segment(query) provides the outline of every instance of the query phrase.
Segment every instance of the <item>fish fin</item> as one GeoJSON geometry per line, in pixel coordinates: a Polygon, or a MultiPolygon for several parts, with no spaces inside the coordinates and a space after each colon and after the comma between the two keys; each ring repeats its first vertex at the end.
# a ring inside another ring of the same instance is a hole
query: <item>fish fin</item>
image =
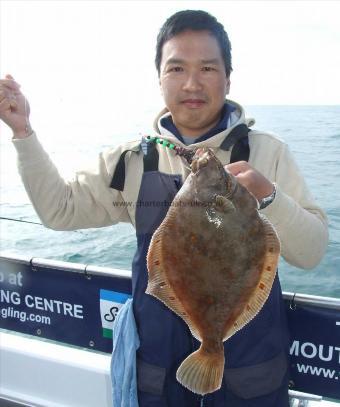
{"type": "Polygon", "coordinates": [[[220,195],[217,195],[215,199],[215,207],[218,211],[226,213],[233,212],[236,210],[235,207],[231,201],[225,197],[220,195]]]}
{"type": "Polygon", "coordinates": [[[266,253],[259,281],[252,294],[243,311],[239,316],[234,323],[228,330],[224,336],[223,340],[226,340],[242,328],[249,322],[259,313],[269,296],[276,274],[280,253],[280,241],[274,228],[267,218],[262,215],[260,215],[264,224],[266,244],[266,253]]]}
{"type": "Polygon", "coordinates": [[[200,334],[193,326],[193,324],[180,301],[178,300],[174,291],[167,280],[165,273],[162,266],[162,258],[161,254],[162,248],[162,230],[164,226],[162,224],[155,232],[151,240],[147,256],[147,265],[149,276],[147,288],[145,292],[148,294],[153,296],[162,302],[185,321],[189,328],[192,334],[197,340],[202,341],[200,334]]]}
{"type": "Polygon", "coordinates": [[[162,239],[162,229],[160,226],[154,233],[151,240],[148,250],[147,257],[147,266],[149,278],[149,283],[155,279],[159,279],[161,277],[165,278],[163,270],[161,266],[161,261],[162,239]]]}
{"type": "Polygon", "coordinates": [[[191,354],[182,362],[177,371],[176,376],[177,380],[185,387],[194,393],[202,395],[216,391],[221,387],[223,377],[225,360],[224,359],[224,349],[222,345],[219,352],[213,352],[206,350],[203,342],[200,348],[191,354]]]}

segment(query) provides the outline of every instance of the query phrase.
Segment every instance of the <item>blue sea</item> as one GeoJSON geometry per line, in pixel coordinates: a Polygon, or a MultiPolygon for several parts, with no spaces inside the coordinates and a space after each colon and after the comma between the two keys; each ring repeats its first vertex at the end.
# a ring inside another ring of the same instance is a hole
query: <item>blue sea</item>
{"type": "MultiPolygon", "coordinates": [[[[296,268],[281,260],[279,270],[283,289],[287,291],[335,297],[340,297],[340,106],[247,106],[246,110],[247,116],[257,119],[254,128],[273,132],[288,143],[315,198],[328,215],[329,220],[330,240],[326,255],[316,268],[308,271],[296,268]]],[[[136,246],[134,231],[131,225],[122,224],[100,229],[94,229],[71,232],[56,232],[39,225],[30,224],[2,219],[0,223],[1,241],[1,251],[5,253],[16,254],[124,269],[130,269],[132,259],[136,246]]],[[[141,114],[135,123],[130,122],[128,126],[120,124],[112,132],[112,124],[106,124],[102,129],[92,123],[74,124],[68,121],[64,130],[65,138],[44,137],[44,125],[38,134],[52,158],[67,177],[75,165],[91,164],[101,150],[124,141],[138,138],[141,131],[150,131],[150,119],[151,111],[147,111],[145,115],[141,114]]],[[[27,198],[16,171],[14,148],[8,138],[2,137],[0,141],[2,162],[1,166],[0,217],[35,222],[40,222],[27,198]]]]}

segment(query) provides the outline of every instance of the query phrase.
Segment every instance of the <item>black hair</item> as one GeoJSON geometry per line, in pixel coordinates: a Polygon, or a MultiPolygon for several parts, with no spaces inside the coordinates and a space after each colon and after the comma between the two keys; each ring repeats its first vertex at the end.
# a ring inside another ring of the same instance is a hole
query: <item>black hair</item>
{"type": "Polygon", "coordinates": [[[155,64],[159,75],[160,73],[160,67],[162,56],[163,44],[175,36],[187,30],[199,31],[206,30],[210,32],[216,39],[219,45],[221,53],[225,66],[227,76],[229,76],[232,70],[231,59],[231,44],[222,24],[218,22],[216,18],[207,12],[200,10],[183,10],[174,14],[167,19],[161,28],[157,38],[155,64]]]}

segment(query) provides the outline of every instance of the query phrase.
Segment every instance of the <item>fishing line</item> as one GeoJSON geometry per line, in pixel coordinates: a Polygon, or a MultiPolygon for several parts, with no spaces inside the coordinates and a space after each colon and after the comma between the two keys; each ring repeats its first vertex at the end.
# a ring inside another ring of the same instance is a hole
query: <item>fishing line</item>
{"type": "Polygon", "coordinates": [[[32,131],[29,121],[28,117],[28,113],[27,100],[25,96],[24,97],[24,102],[25,118],[26,124],[25,128],[26,134],[27,136],[31,135],[32,131]]]}
{"type": "Polygon", "coordinates": [[[31,221],[28,221],[17,219],[5,217],[3,217],[1,215],[0,219],[3,220],[13,221],[17,222],[33,224],[38,225],[44,226],[40,223],[31,221]]]}
{"type": "MultiPolygon", "coordinates": [[[[4,220],[16,222],[21,223],[33,224],[35,225],[44,226],[43,224],[38,222],[28,221],[20,219],[11,218],[7,217],[4,217],[0,216],[0,220],[4,220]]],[[[69,232],[79,233],[86,236],[88,234],[78,230],[72,230],[69,232]]]]}
{"type": "MultiPolygon", "coordinates": [[[[174,144],[164,139],[157,137],[145,136],[145,139],[149,142],[151,142],[162,145],[163,147],[168,148],[175,151],[177,155],[182,156],[186,159],[189,164],[192,162],[192,159],[195,154],[195,150],[188,149],[174,144]]],[[[13,218],[5,217],[0,216],[0,220],[4,220],[16,222],[21,223],[32,224],[41,226],[45,226],[42,223],[13,218]]],[[[28,132],[30,125],[28,119],[28,111],[26,97],[24,100],[24,105],[26,121],[26,131],[28,132]]],[[[83,232],[78,230],[74,230],[70,232],[79,233],[85,235],[87,234],[83,232]]]]}

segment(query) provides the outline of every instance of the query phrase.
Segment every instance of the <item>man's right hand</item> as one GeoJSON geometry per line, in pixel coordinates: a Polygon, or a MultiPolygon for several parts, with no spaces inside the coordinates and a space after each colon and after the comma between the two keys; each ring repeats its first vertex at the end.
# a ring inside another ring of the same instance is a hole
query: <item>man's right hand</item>
{"type": "Polygon", "coordinates": [[[15,138],[24,138],[29,136],[32,132],[29,122],[29,115],[30,111],[29,104],[20,90],[20,85],[10,75],[6,75],[5,79],[0,79],[0,119],[4,121],[12,130],[15,138]]]}

